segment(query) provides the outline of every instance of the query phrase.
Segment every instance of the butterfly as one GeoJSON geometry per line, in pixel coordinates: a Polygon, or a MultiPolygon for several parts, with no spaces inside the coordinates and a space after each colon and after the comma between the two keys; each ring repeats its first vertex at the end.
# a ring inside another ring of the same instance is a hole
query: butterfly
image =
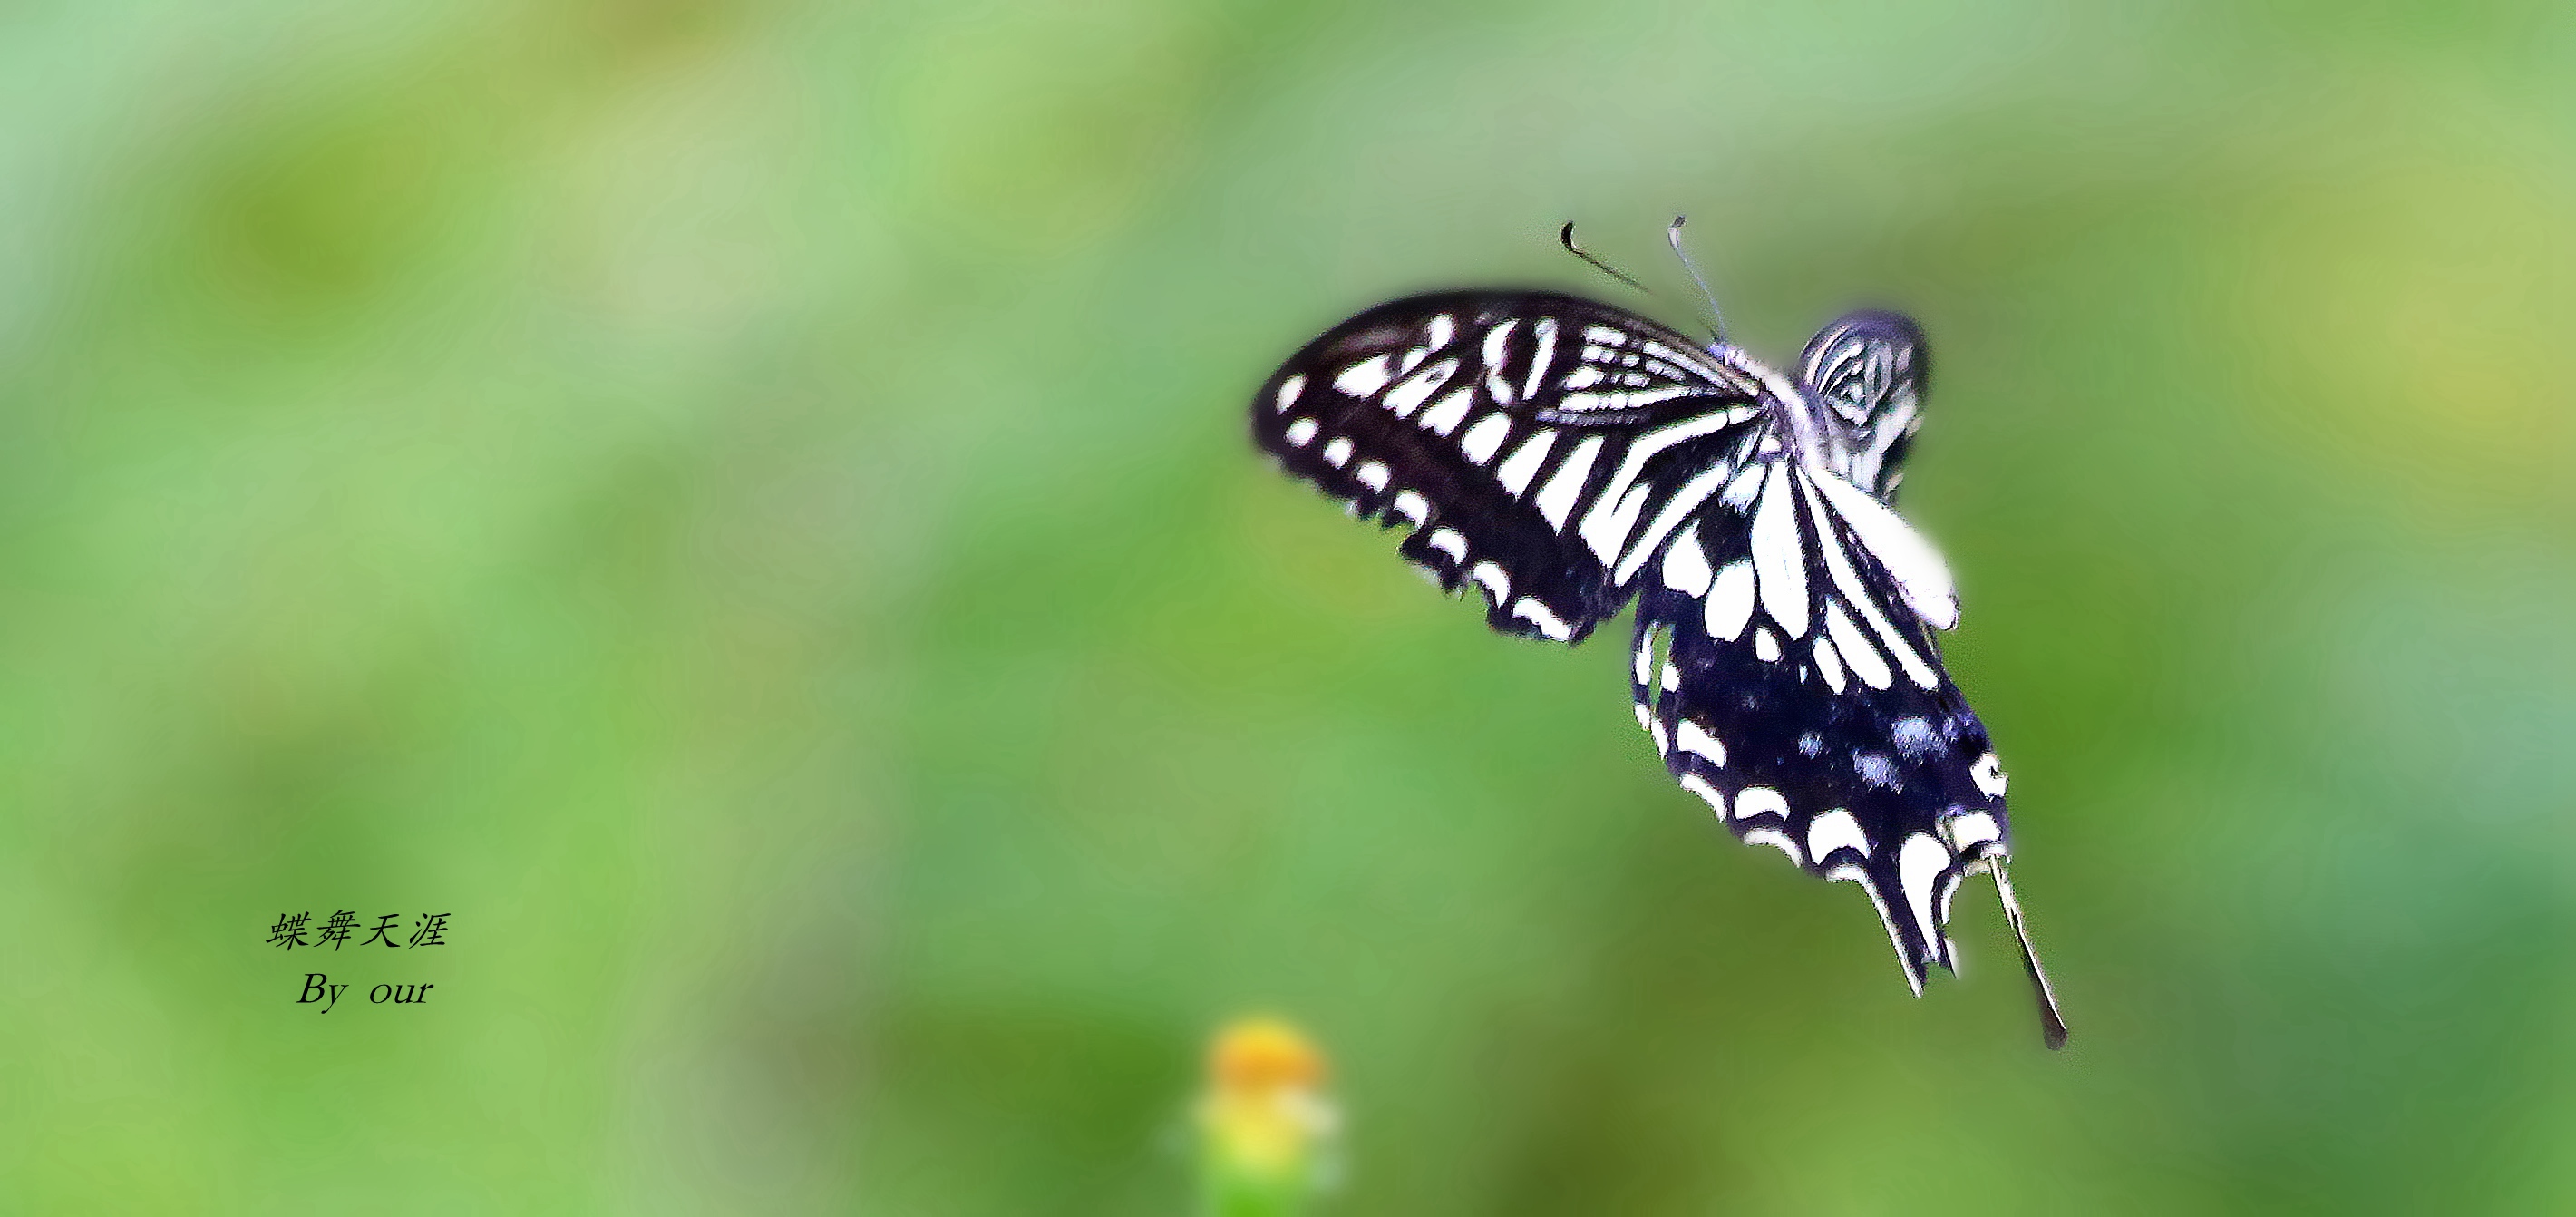
{"type": "Polygon", "coordinates": [[[1894,311],[1854,311],[1821,329],[1788,376],[1719,338],[1704,344],[1621,308],[1551,291],[1466,290],[1411,296],[1361,312],[1315,338],[1268,377],[1250,405],[1252,438],[1291,474],[1346,502],[1353,515],[1407,530],[1398,550],[1450,592],[1474,586],[1498,632],[1575,645],[1634,599],[1638,603],[1629,673],[1637,720],[1681,788],[1703,800],[1742,841],[1775,847],[1812,875],[1859,885],[1879,913],[1908,984],[1919,996],[1928,968],[1955,969],[1946,926],[1955,889],[1968,874],[1991,873],[2018,941],[2051,1049],[2067,1036],[2008,878],[2007,780],[1984,727],[1945,671],[1934,634],[1957,623],[1956,589],[1944,560],[1892,507],[1928,387],[1929,357],[1919,326],[1894,311]]]}

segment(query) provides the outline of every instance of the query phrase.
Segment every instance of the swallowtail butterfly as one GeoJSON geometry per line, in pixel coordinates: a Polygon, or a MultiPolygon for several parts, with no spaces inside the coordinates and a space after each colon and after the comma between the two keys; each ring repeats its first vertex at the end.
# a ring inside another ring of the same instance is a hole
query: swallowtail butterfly
{"type": "Polygon", "coordinates": [[[1871,899],[1916,994],[1930,966],[1954,966],[1945,922],[1962,878],[1990,871],[2018,936],[2051,1048],[2066,1037],[2009,883],[2006,781],[1983,725],[1945,673],[1933,630],[1953,627],[1959,612],[1945,561],[1891,507],[1930,370],[1922,332],[1900,313],[1860,311],[1835,320],[1809,341],[1793,378],[1721,340],[1704,345],[1637,315],[1583,298],[1543,291],[1449,291],[1383,303],[1336,325],[1285,362],[1261,387],[1249,411],[1256,444],[1362,517],[1407,530],[1399,551],[1452,592],[1471,585],[1485,596],[1489,626],[1507,634],[1578,644],[1635,597],[1635,642],[1627,665],[1638,722],[1681,787],[1706,802],[1741,840],[1775,847],[1812,875],[1856,883],[1871,899]]]}

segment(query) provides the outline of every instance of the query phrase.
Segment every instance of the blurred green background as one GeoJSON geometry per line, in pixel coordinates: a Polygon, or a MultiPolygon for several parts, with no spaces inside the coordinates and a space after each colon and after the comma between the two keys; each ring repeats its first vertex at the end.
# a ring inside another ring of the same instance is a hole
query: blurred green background
{"type": "Polygon", "coordinates": [[[2562,4],[1335,4],[55,3],[0,12],[0,1199],[23,1213],[1181,1213],[1189,1195],[1184,1114],[1205,1032],[1247,1008],[1296,1017],[1332,1050],[1351,1129],[1341,1214],[2545,1213],[2576,1208],[2576,862],[2571,862],[2576,487],[2566,345],[2576,319],[2576,11],[2562,4]],[[2013,770],[2020,881],[2077,1032],[2069,1053],[2044,1053],[1987,884],[1959,900],[1965,976],[1909,998],[1866,901],[1737,845],[1663,775],[1628,713],[1618,638],[1572,652],[1498,638],[1243,441],[1246,394],[1313,331],[1383,297],[1441,285],[1552,284],[1637,303],[1552,247],[1570,217],[1606,257],[1676,286],[1660,226],[1681,210],[1740,339],[1780,359],[1847,305],[1906,306],[1931,333],[1939,371],[1906,502],[1957,568],[1967,612],[1950,657],[2013,770]],[[262,941],[281,912],[451,913],[447,947],[289,954],[262,941]],[[430,1005],[298,1007],[309,969],[359,983],[436,982],[430,1005]]]}

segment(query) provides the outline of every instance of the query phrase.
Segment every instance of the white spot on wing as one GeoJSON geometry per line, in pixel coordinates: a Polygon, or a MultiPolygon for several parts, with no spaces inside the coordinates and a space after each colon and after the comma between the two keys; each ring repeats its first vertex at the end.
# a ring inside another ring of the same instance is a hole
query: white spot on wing
{"type": "Polygon", "coordinates": [[[1910,758],[1920,759],[1933,753],[1939,746],[1939,739],[1928,721],[1920,716],[1907,716],[1898,719],[1891,725],[1891,739],[1899,751],[1910,758]]]}
{"type": "Polygon", "coordinates": [[[1473,464],[1482,465],[1489,461],[1509,435],[1511,423],[1507,415],[1498,412],[1487,414],[1478,420],[1459,441],[1460,450],[1473,464]]]}
{"type": "Polygon", "coordinates": [[[1611,504],[1611,496],[1617,486],[1606,487],[1582,522],[1580,534],[1606,568],[1614,565],[1624,549],[1628,533],[1652,488],[1650,483],[1639,483],[1629,489],[1614,508],[1611,504]]]}
{"type": "MultiPolygon", "coordinates": [[[[1948,920],[1953,896],[1967,873],[1963,868],[1955,870],[1945,870],[1938,879],[1934,902],[1934,920],[1936,924],[1944,924],[1948,920]]],[[[1956,950],[1944,934],[1939,944],[1945,954],[1953,954],[1956,950]]],[[[1955,971],[1958,963],[1954,957],[1950,962],[1955,971]]]]}
{"type": "Polygon", "coordinates": [[[1507,573],[1496,562],[1484,561],[1476,564],[1470,573],[1470,578],[1486,591],[1491,603],[1498,605],[1504,602],[1510,595],[1510,581],[1507,573]]]}
{"type": "Polygon", "coordinates": [[[1306,378],[1302,373],[1286,378],[1278,388],[1274,401],[1274,410],[1284,411],[1299,398],[1307,382],[1306,378]]]}
{"type": "Polygon", "coordinates": [[[1734,819],[1746,819],[1765,814],[1777,815],[1785,821],[1788,815],[1789,807],[1784,797],[1777,791],[1767,787],[1753,786],[1744,788],[1738,795],[1734,812],[1734,819]]]}
{"type": "Polygon", "coordinates": [[[2001,839],[2000,826],[1993,816],[1981,811],[1950,817],[1942,821],[1941,826],[1952,848],[1963,854],[1972,853],[1976,846],[2001,839]]]}
{"type": "Polygon", "coordinates": [[[1647,707],[1641,703],[1636,706],[1641,726],[1648,732],[1655,746],[1658,756],[1666,755],[1669,750],[1669,742],[1664,728],[1660,722],[1653,717],[1647,707]]]}
{"type": "Polygon", "coordinates": [[[1660,682],[1662,689],[1668,692],[1677,690],[1680,682],[1680,673],[1674,665],[1667,663],[1662,668],[1660,682]]]}
{"type": "Polygon", "coordinates": [[[1981,791],[1991,797],[2000,798],[2004,796],[2008,783],[2008,777],[2000,767],[1999,760],[1993,752],[1987,752],[1971,767],[1971,776],[1981,791]]]}
{"type": "Polygon", "coordinates": [[[1918,832],[1908,836],[1900,848],[1897,873],[1925,944],[1938,945],[1941,941],[1932,901],[1934,881],[1951,859],[1949,851],[1930,834],[1918,832]]]}
{"type": "Polygon", "coordinates": [[[1663,344],[1639,334],[1636,338],[1638,348],[1648,356],[1671,362],[1680,362],[1683,358],[1679,352],[1663,344]]]}
{"type": "Polygon", "coordinates": [[[1597,433],[1584,439],[1541,489],[1535,499],[1535,505],[1552,526],[1561,529],[1579,497],[1604,438],[1597,433]]]}
{"type": "Polygon", "coordinates": [[[1558,433],[1555,428],[1541,428],[1527,438],[1497,470],[1496,477],[1506,491],[1516,497],[1523,494],[1541,466],[1558,433]]]}
{"type": "Polygon", "coordinates": [[[1832,642],[1820,634],[1813,641],[1813,652],[1819,673],[1832,691],[1838,694],[1845,690],[1847,682],[1842,663],[1832,642]]]}
{"type": "Polygon", "coordinates": [[[1638,409],[1664,401],[1693,394],[1698,390],[1688,385],[1675,385],[1646,390],[1567,394],[1559,403],[1557,408],[1568,411],[1638,409]]]}
{"type": "Polygon", "coordinates": [[[1463,562],[1468,551],[1467,542],[1463,535],[1453,529],[1444,527],[1433,530],[1427,542],[1428,546],[1449,556],[1453,564],[1463,562]]]}
{"type": "Polygon", "coordinates": [[[1679,785],[1684,789],[1698,796],[1721,817],[1726,816],[1726,801],[1724,795],[1695,774],[1683,774],[1679,780],[1679,785]]]}
{"type": "Polygon", "coordinates": [[[1527,376],[1520,395],[1525,399],[1535,396],[1543,382],[1553,358],[1559,326],[1554,317],[1543,317],[1533,326],[1533,335],[1536,344],[1527,376]]]}
{"type": "Polygon", "coordinates": [[[1513,615],[1531,621],[1543,635],[1553,640],[1564,641],[1571,638],[1571,629],[1549,606],[1531,597],[1523,596],[1513,604],[1513,615]]]}
{"type": "Polygon", "coordinates": [[[1754,644],[1757,658],[1766,663],[1778,661],[1782,655],[1780,645],[1775,637],[1767,627],[1754,627],[1754,644]]]}
{"type": "Polygon", "coordinates": [[[1683,750],[1698,755],[1715,767],[1723,767],[1726,762],[1726,751],[1722,743],[1689,718],[1683,718],[1678,721],[1675,732],[1676,746],[1683,750]]]}
{"type": "Polygon", "coordinates": [[[1805,555],[1797,524],[1793,468],[1784,462],[1773,466],[1757,505],[1750,528],[1750,552],[1758,577],[1758,587],[1762,607],[1792,639],[1805,635],[1809,622],[1805,555]]]}
{"type": "Polygon", "coordinates": [[[1829,603],[1826,618],[1826,630],[1854,675],[1871,688],[1883,690],[1891,687],[1893,675],[1885,661],[1849,620],[1839,601],[1829,603]]]}
{"type": "Polygon", "coordinates": [[[1428,501],[1417,492],[1408,490],[1400,492],[1394,497],[1393,510],[1410,521],[1417,527],[1427,522],[1430,509],[1428,501]]]}
{"type": "Polygon", "coordinates": [[[1808,828],[1808,851],[1810,856],[1820,862],[1836,849],[1849,847],[1865,858],[1869,852],[1869,842],[1848,809],[1836,808],[1817,816],[1808,828]]]}
{"type": "Polygon", "coordinates": [[[1749,561],[1740,559],[1730,563],[1716,574],[1704,604],[1705,624],[1710,637],[1724,641],[1734,641],[1741,635],[1753,611],[1755,596],[1755,576],[1749,561]]]}
{"type": "Polygon", "coordinates": [[[1437,314],[1428,321],[1425,348],[1434,351],[1446,346],[1454,336],[1455,328],[1453,318],[1448,314],[1437,314]]]}
{"type": "Polygon", "coordinates": [[[1352,441],[1346,437],[1337,437],[1326,445],[1323,454],[1325,461],[1332,466],[1339,467],[1347,463],[1354,451],[1352,441]]]}
{"type": "Polygon", "coordinates": [[[1383,490],[1389,482],[1390,472],[1385,464],[1374,461],[1370,461],[1362,464],[1356,472],[1357,479],[1373,490],[1383,490]]]}
{"type": "Polygon", "coordinates": [[[1713,572],[1697,539],[1695,525],[1678,535],[1666,550],[1662,574],[1666,586],[1695,598],[1704,596],[1709,592],[1713,579],[1713,572]]]}
{"type": "Polygon", "coordinates": [[[1453,358],[1428,367],[1404,380],[1386,394],[1382,403],[1399,418],[1408,418],[1432,394],[1445,385],[1458,367],[1458,361],[1453,358]]]}
{"type": "Polygon", "coordinates": [[[1489,328],[1483,338],[1482,355],[1485,366],[1490,369],[1502,369],[1505,365],[1508,353],[1509,336],[1518,324],[1518,318],[1510,318],[1489,328]]]}
{"type": "Polygon", "coordinates": [[[1475,394],[1472,387],[1462,387],[1449,394],[1422,415],[1416,424],[1445,437],[1452,434],[1474,404],[1475,394]]]}
{"type": "Polygon", "coordinates": [[[1334,379],[1335,388],[1349,396],[1365,398],[1373,395],[1385,386],[1393,374],[1389,355],[1381,354],[1348,366],[1334,379]]]}
{"type": "Polygon", "coordinates": [[[1754,463],[1748,465],[1736,474],[1720,494],[1720,501],[1740,511],[1749,507],[1760,490],[1765,476],[1772,466],[1764,463],[1754,463]]]}
{"type": "Polygon", "coordinates": [[[1741,835],[1741,840],[1748,845],[1762,844],[1775,846],[1789,858],[1793,865],[1803,865],[1803,859],[1798,845],[1782,831],[1768,826],[1762,826],[1746,830],[1741,835]]]}
{"type": "Polygon", "coordinates": [[[1291,447],[1302,447],[1309,443],[1318,432],[1319,428],[1317,421],[1310,418],[1299,418],[1292,421],[1284,430],[1284,439],[1291,447]]]}

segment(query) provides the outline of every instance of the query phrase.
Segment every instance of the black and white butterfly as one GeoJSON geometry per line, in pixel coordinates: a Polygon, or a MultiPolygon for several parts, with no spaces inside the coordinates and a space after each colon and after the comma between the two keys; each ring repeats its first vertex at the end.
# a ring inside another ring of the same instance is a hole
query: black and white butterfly
{"type": "Polygon", "coordinates": [[[1879,911],[1909,985],[1919,994],[1928,967],[1954,965],[1944,924],[1962,878],[1990,870],[2021,943],[2051,1048],[2065,1035],[2009,885],[2005,779],[1983,726],[1944,671],[1933,633],[1957,622],[1952,580],[1941,557],[1890,507],[1927,384],[1928,356],[1918,326],[1895,312],[1855,312],[1813,337],[1793,379],[1722,341],[1702,345],[1662,325],[1594,301],[1543,291],[1454,291],[1394,300],[1336,325],[1285,362],[1261,388],[1250,410],[1257,444],[1361,516],[1410,529],[1399,550],[1452,591],[1471,584],[1483,592],[1494,630],[1576,644],[1635,597],[1639,603],[1630,672],[1638,720],[1680,785],[1707,803],[1742,840],[1776,847],[1813,875],[1857,883],[1879,911]]]}

